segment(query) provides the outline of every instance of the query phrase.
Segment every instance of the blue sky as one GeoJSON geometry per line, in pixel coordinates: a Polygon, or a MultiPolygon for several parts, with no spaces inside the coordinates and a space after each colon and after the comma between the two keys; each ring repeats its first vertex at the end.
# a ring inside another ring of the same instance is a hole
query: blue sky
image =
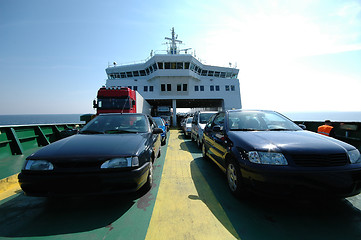
{"type": "Polygon", "coordinates": [[[295,1],[278,0],[218,1],[214,0],[158,1],[117,1],[113,0],[95,1],[0,0],[0,114],[93,113],[92,102],[96,95],[97,89],[103,85],[106,79],[105,68],[114,61],[121,63],[129,63],[146,59],[152,50],[166,50],[164,37],[170,37],[170,30],[173,26],[176,32],[184,43],[183,48],[191,48],[201,60],[207,64],[227,66],[229,62],[236,64],[240,71],[239,75],[243,108],[271,109],[282,112],[291,111],[361,111],[361,106],[359,96],[361,88],[361,2],[349,0],[295,1]]]}

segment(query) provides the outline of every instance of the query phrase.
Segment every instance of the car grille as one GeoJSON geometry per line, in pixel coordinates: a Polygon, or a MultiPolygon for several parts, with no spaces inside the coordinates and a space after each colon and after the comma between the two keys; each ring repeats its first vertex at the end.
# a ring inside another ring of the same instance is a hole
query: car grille
{"type": "Polygon", "coordinates": [[[296,165],[306,167],[324,167],[339,166],[343,166],[347,164],[348,164],[348,159],[346,153],[342,153],[340,154],[319,155],[315,154],[306,154],[292,155],[293,160],[296,165]]]}
{"type": "Polygon", "coordinates": [[[82,162],[77,162],[73,161],[75,162],[60,162],[54,163],[55,168],[58,169],[100,169],[102,162],[93,161],[89,162],[86,161],[82,162]]]}

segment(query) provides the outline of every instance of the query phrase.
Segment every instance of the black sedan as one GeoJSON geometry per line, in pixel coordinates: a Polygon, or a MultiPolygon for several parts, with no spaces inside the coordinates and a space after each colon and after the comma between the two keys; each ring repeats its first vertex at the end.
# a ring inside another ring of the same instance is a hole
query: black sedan
{"type": "Polygon", "coordinates": [[[342,198],[359,194],[361,190],[361,163],[360,152],[354,147],[348,144],[330,137],[304,130],[287,118],[280,114],[272,111],[261,111],[232,110],[218,113],[211,118],[204,129],[202,152],[204,158],[209,158],[219,166],[226,174],[229,187],[232,193],[239,196],[250,190],[259,193],[281,196],[328,197],[342,198]]]}
{"type": "Polygon", "coordinates": [[[138,191],[142,186],[146,189],[151,187],[152,179],[153,162],[160,154],[161,139],[160,135],[163,131],[159,129],[151,117],[144,114],[106,114],[98,116],[91,121],[77,134],[53,143],[42,148],[27,158],[23,168],[18,177],[20,185],[25,194],[31,196],[57,196],[92,195],[138,191]]]}

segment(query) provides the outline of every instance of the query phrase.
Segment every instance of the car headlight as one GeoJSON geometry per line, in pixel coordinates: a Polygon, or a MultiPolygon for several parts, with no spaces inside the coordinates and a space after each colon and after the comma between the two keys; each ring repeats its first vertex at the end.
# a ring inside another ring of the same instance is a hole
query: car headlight
{"type": "Polygon", "coordinates": [[[126,157],[124,158],[115,158],[105,161],[101,166],[102,169],[107,168],[115,168],[132,167],[139,166],[139,161],[138,157],[126,157]]]}
{"type": "Polygon", "coordinates": [[[47,170],[53,170],[54,168],[53,164],[45,160],[27,160],[24,167],[24,170],[36,170],[40,171],[47,170]]]}
{"type": "Polygon", "coordinates": [[[248,152],[248,157],[250,162],[259,164],[276,165],[288,165],[288,163],[286,159],[282,153],[269,152],[265,152],[251,151],[252,152],[248,152]]]}
{"type": "Polygon", "coordinates": [[[348,155],[351,163],[353,164],[356,163],[360,163],[361,161],[360,152],[356,149],[354,150],[348,151],[348,155]]]}

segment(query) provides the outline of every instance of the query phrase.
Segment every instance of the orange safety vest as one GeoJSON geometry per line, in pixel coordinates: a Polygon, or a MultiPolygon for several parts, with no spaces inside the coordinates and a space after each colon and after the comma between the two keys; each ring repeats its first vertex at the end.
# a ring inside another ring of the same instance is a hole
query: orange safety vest
{"type": "Polygon", "coordinates": [[[329,136],[331,131],[333,128],[332,126],[327,125],[323,125],[318,127],[318,131],[316,131],[320,134],[327,136],[329,136]]]}

